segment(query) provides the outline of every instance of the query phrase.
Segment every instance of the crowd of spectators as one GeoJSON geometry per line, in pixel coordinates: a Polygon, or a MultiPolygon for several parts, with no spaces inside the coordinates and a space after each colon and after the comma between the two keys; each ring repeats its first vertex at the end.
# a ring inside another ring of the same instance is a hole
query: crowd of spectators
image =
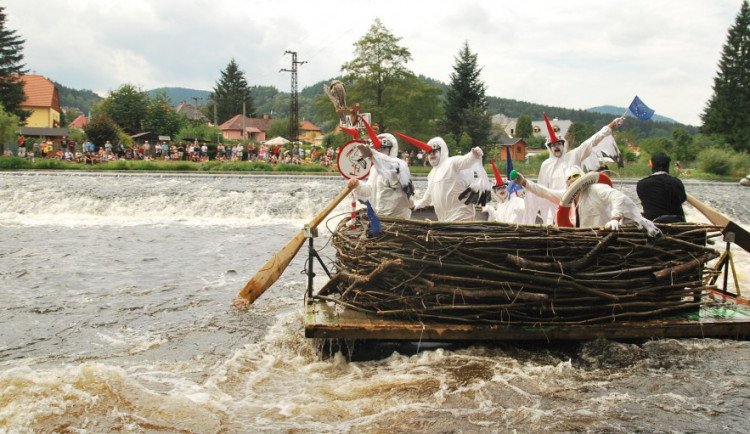
{"type": "MultiPolygon", "coordinates": [[[[113,145],[109,140],[101,147],[87,140],[80,144],[75,141],[64,138],[58,143],[54,143],[50,140],[27,140],[22,136],[18,140],[17,156],[31,160],[38,158],[46,158],[88,164],[121,160],[176,161],[204,162],[214,160],[224,162],[247,161],[262,161],[273,165],[280,164],[292,164],[317,163],[327,167],[334,167],[337,150],[331,147],[321,148],[310,145],[302,146],[296,145],[274,146],[262,144],[219,144],[214,147],[197,141],[172,143],[161,141],[153,144],[146,141],[128,146],[121,142],[113,145]]],[[[12,155],[11,151],[7,150],[5,155],[12,155]]]]}

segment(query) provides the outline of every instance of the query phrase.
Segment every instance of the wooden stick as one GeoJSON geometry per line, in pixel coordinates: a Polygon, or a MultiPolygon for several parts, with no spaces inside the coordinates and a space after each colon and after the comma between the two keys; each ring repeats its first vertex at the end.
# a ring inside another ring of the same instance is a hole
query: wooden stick
{"type": "MultiPolygon", "coordinates": [[[[275,283],[289,264],[304,243],[305,237],[304,229],[302,229],[252,277],[239,293],[233,305],[238,308],[252,303],[270,287],[275,283]]],[[[350,192],[350,188],[347,186],[318,214],[310,221],[308,225],[311,230],[318,226],[323,220],[350,192]]]]}

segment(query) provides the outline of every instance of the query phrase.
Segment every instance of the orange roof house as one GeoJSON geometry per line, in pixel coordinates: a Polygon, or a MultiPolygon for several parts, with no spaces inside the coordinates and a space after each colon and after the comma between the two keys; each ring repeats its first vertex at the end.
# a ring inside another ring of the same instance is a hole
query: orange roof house
{"type": "Polygon", "coordinates": [[[272,121],[269,115],[264,115],[263,118],[254,118],[244,117],[243,123],[243,116],[239,114],[222,123],[219,127],[223,137],[230,140],[238,140],[244,137],[255,141],[262,142],[266,140],[266,134],[272,121]],[[243,127],[245,133],[243,136],[243,127]]]}
{"type": "Polygon", "coordinates": [[[303,120],[300,126],[300,141],[314,144],[318,145],[322,144],[322,139],[323,135],[321,129],[313,124],[309,121],[303,120]]]}
{"type": "Polygon", "coordinates": [[[79,129],[83,129],[88,123],[88,120],[85,115],[81,114],[68,125],[79,129]]]}
{"type": "Polygon", "coordinates": [[[52,82],[46,78],[40,75],[23,75],[19,78],[24,82],[24,92],[26,96],[26,100],[21,104],[21,108],[32,112],[26,121],[26,126],[30,127],[47,128],[59,128],[61,111],[58,91],[52,82]]]}

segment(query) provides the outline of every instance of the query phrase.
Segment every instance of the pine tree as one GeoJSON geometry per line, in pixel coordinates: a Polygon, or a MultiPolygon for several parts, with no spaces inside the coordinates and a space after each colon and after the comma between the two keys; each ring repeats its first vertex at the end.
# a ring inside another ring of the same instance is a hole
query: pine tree
{"type": "MultiPolygon", "coordinates": [[[[471,139],[471,146],[483,146],[487,144],[491,127],[491,117],[487,112],[488,104],[485,94],[485,85],[480,79],[481,68],[477,67],[477,55],[471,52],[467,42],[465,42],[456,59],[449,89],[446,94],[446,99],[444,104],[445,112],[445,120],[443,129],[458,141],[463,134],[467,134],[471,139]]],[[[462,152],[467,149],[458,149],[462,152]]]]}
{"type": "Polygon", "coordinates": [[[2,104],[8,113],[17,115],[21,121],[25,120],[31,113],[21,109],[21,105],[26,99],[23,87],[23,83],[20,79],[20,75],[27,73],[22,62],[24,56],[22,52],[24,41],[15,34],[15,30],[8,30],[5,25],[6,19],[5,8],[0,5],[0,104],[2,104]]]}
{"type": "Polygon", "coordinates": [[[222,73],[221,71],[221,77],[217,83],[213,90],[212,98],[216,107],[217,121],[219,125],[234,116],[243,113],[243,100],[245,104],[245,112],[246,116],[251,117],[255,116],[254,102],[251,96],[251,90],[244,76],[244,72],[240,71],[238,66],[233,58],[222,73]]]}
{"type": "Polygon", "coordinates": [[[750,150],[750,4],[745,0],[742,5],[733,25],[729,30],[720,61],[718,74],[715,78],[713,87],[714,93],[701,116],[703,124],[700,130],[705,134],[716,134],[721,136],[738,151],[750,150]]]}

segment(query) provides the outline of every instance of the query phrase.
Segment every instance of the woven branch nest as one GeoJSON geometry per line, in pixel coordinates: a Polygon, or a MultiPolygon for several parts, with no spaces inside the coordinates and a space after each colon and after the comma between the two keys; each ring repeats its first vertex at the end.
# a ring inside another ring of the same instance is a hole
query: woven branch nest
{"type": "Polygon", "coordinates": [[[345,220],[334,231],[331,242],[336,250],[335,275],[315,296],[343,306],[384,316],[426,321],[481,322],[499,324],[580,324],[652,318],[698,310],[709,269],[703,265],[720,255],[710,246],[713,237],[720,237],[719,227],[692,223],[658,225],[664,235],[656,241],[634,226],[613,232],[597,228],[563,228],[541,225],[520,225],[491,222],[438,222],[382,217],[380,235],[372,237],[366,213],[360,212],[352,229],[345,220]]]}

